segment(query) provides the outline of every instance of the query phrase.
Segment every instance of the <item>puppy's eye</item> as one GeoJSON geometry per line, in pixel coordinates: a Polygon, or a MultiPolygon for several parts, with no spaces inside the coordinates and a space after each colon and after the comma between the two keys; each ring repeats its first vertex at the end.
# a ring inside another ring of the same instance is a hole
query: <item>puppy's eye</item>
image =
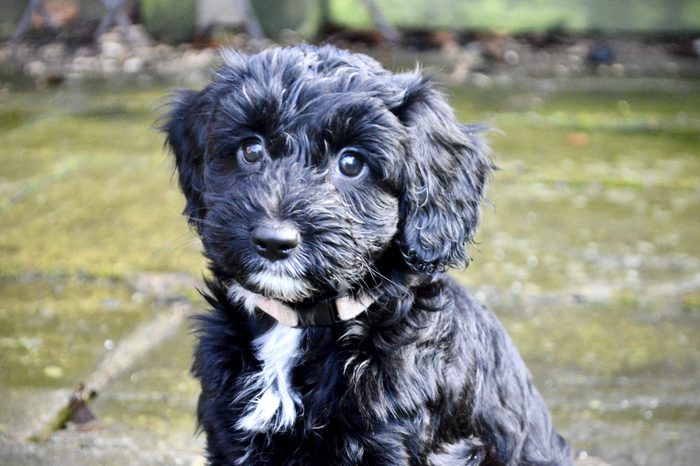
{"type": "Polygon", "coordinates": [[[355,152],[350,151],[346,151],[338,158],[338,170],[344,176],[352,178],[357,177],[364,172],[365,162],[362,157],[362,156],[355,152]]]}
{"type": "Polygon", "coordinates": [[[241,144],[238,149],[238,156],[241,161],[248,164],[255,164],[263,159],[265,151],[263,146],[260,142],[256,140],[246,141],[241,144]]]}

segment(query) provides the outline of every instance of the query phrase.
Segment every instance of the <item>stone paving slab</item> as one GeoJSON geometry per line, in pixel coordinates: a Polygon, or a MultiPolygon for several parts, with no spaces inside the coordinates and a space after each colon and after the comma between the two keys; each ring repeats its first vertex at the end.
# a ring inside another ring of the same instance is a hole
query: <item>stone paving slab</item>
{"type": "Polygon", "coordinates": [[[70,398],[71,390],[65,389],[51,389],[36,387],[26,387],[5,392],[0,410],[0,432],[5,436],[19,440],[27,440],[36,432],[58,415],[58,412],[70,398]]]}
{"type": "Polygon", "coordinates": [[[138,432],[121,433],[109,430],[92,432],[75,432],[63,431],[56,434],[48,441],[44,443],[20,442],[12,441],[0,435],[0,464],[16,466],[60,466],[64,465],[79,466],[131,466],[135,465],[154,466],[180,465],[185,466],[199,466],[205,463],[198,449],[183,449],[159,441],[157,437],[138,432]]]}

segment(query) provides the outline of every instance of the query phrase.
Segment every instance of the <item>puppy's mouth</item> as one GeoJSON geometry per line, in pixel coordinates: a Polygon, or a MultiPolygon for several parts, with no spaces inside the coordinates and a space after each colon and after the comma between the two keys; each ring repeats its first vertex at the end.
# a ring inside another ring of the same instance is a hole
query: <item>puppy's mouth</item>
{"type": "Polygon", "coordinates": [[[317,292],[316,288],[305,280],[279,270],[263,270],[249,275],[246,280],[246,287],[253,291],[270,298],[286,302],[298,302],[309,298],[317,292]]]}
{"type": "Polygon", "coordinates": [[[291,305],[301,305],[335,296],[350,289],[352,285],[347,280],[327,272],[317,280],[310,278],[300,264],[293,261],[286,260],[266,264],[266,265],[238,274],[232,283],[236,289],[242,289],[246,292],[255,294],[291,305]]]}

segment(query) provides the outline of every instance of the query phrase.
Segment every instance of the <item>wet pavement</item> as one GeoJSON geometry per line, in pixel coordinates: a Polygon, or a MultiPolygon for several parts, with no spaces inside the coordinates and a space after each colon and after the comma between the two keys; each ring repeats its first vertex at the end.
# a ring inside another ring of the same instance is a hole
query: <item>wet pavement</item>
{"type": "MultiPolygon", "coordinates": [[[[493,308],[504,323],[530,367],[561,432],[570,439],[581,458],[596,456],[613,465],[695,465],[700,454],[700,244],[700,88],[691,81],[675,92],[586,92],[451,89],[451,100],[463,121],[488,121],[500,129],[491,133],[499,171],[491,185],[481,233],[472,251],[474,262],[456,277],[493,308]]],[[[165,88],[97,91],[66,88],[57,91],[13,92],[0,97],[0,395],[0,464],[25,465],[82,464],[201,464],[202,438],[195,435],[194,414],[198,387],[188,374],[192,342],[185,318],[171,321],[172,328],[150,347],[135,351],[123,370],[115,371],[90,406],[97,419],[83,425],[70,424],[39,443],[28,439],[48,423],[78,384],[113,363],[109,356],[124,347],[138,330],[178,308],[200,310],[205,306],[194,289],[205,269],[198,243],[179,214],[184,204],[172,178],[172,166],[162,151],[162,137],[152,129],[165,88]]]]}

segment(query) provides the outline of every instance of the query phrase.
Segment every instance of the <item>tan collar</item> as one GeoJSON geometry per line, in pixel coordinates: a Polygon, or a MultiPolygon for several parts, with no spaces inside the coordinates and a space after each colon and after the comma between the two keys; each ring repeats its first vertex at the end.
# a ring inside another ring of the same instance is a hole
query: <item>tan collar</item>
{"type": "Polygon", "coordinates": [[[306,327],[331,325],[355,318],[373,304],[375,300],[371,296],[363,295],[356,300],[349,297],[342,297],[320,301],[308,309],[298,310],[283,303],[257,294],[253,305],[258,309],[269,315],[282,324],[289,327],[306,327]]]}

